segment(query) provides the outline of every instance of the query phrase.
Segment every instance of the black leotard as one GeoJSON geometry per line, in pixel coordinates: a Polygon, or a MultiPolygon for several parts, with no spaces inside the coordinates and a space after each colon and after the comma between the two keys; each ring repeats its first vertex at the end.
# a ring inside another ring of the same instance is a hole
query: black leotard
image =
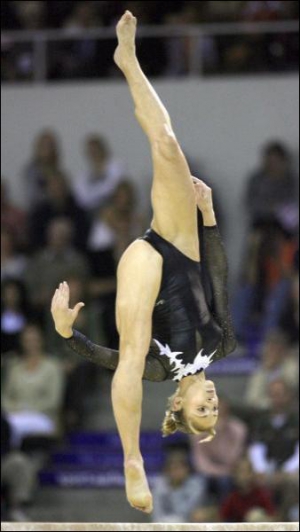
{"type": "MultiPolygon", "coordinates": [[[[216,227],[204,227],[202,237],[202,253],[207,273],[207,283],[205,280],[203,264],[189,258],[151,229],[141,238],[148,242],[163,257],[163,271],[161,287],[153,312],[152,335],[153,339],[146,360],[144,375],[144,380],[159,381],[169,379],[178,380],[187,375],[198,373],[206,368],[212,361],[225,356],[235,349],[235,338],[228,306],[227,281],[228,270],[226,256],[219,232],[216,227]]],[[[94,344],[78,331],[74,331],[73,336],[66,341],[74,351],[95,363],[113,370],[117,368],[119,357],[118,352],[94,344]]]]}

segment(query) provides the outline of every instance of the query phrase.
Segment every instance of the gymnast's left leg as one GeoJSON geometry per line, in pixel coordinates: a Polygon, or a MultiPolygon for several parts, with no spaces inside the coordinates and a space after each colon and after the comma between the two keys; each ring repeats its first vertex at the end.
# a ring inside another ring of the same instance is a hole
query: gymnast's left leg
{"type": "Polygon", "coordinates": [[[112,399],[114,414],[124,453],[124,463],[127,499],[134,508],[150,514],[152,508],[152,499],[144,469],[143,460],[140,449],[140,429],[142,410],[142,379],[144,371],[146,357],[148,353],[151,339],[152,323],[152,313],[160,287],[162,274],[162,257],[146,242],[140,240],[134,242],[124,253],[118,267],[117,300],[116,315],[118,328],[120,336],[120,352],[119,363],[113,379],[112,390],[112,399]]]}

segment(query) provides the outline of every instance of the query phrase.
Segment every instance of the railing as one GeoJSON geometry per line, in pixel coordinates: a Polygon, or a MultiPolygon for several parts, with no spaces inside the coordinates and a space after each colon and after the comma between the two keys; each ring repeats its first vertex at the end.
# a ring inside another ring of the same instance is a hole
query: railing
{"type": "MultiPolygon", "coordinates": [[[[138,28],[137,39],[158,39],[190,38],[188,65],[188,75],[201,74],[201,47],[198,43],[206,37],[215,37],[256,35],[299,34],[299,21],[279,21],[277,22],[254,22],[224,23],[193,25],[163,26],[142,26],[138,28]]],[[[54,43],[86,40],[97,41],[111,40],[113,42],[116,38],[115,27],[82,30],[68,29],[59,29],[28,31],[5,31],[1,33],[1,54],[17,45],[28,44],[32,45],[33,68],[33,80],[38,83],[47,81],[48,63],[47,52],[49,44],[54,43]]]]}

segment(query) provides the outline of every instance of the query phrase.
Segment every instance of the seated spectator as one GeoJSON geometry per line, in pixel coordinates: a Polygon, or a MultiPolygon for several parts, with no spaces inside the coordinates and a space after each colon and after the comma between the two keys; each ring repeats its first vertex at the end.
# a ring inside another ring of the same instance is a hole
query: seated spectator
{"type": "Polygon", "coordinates": [[[46,195],[45,193],[47,182],[56,172],[60,170],[60,160],[61,158],[59,140],[55,132],[51,130],[47,129],[40,132],[36,138],[34,144],[31,159],[24,169],[24,186],[28,204],[31,208],[39,202],[45,199],[46,195]]]}
{"type": "Polygon", "coordinates": [[[19,448],[24,438],[28,436],[44,435],[49,436],[56,436],[58,433],[64,383],[63,370],[59,362],[46,354],[42,332],[38,325],[28,324],[21,333],[21,357],[8,370],[4,383],[2,397],[2,406],[12,430],[13,447],[19,448]]]}
{"type": "Polygon", "coordinates": [[[19,339],[20,335],[27,323],[29,317],[32,317],[32,311],[31,311],[25,287],[20,281],[12,279],[8,279],[1,284],[1,353],[4,354],[18,349],[19,345],[19,339]]]}
{"type": "Polygon", "coordinates": [[[6,232],[11,235],[15,243],[16,247],[19,251],[25,249],[28,243],[27,226],[27,216],[25,212],[19,207],[14,204],[10,199],[8,192],[8,185],[6,181],[1,180],[1,228],[6,232]]]}
{"type": "Polygon", "coordinates": [[[86,280],[89,270],[86,257],[73,247],[74,228],[70,220],[65,218],[56,218],[51,221],[47,231],[47,243],[45,248],[32,257],[28,265],[26,272],[25,279],[30,299],[35,308],[42,311],[46,310],[49,315],[49,305],[55,289],[57,288],[58,284],[74,274],[86,280]]]}
{"type": "Polygon", "coordinates": [[[231,415],[229,403],[225,398],[221,398],[219,402],[219,417],[217,427],[217,434],[213,441],[208,445],[199,445],[199,437],[192,435],[191,438],[192,463],[196,471],[202,475],[207,479],[209,492],[217,501],[222,500],[228,493],[232,486],[232,472],[235,465],[245,450],[247,431],[246,425],[240,420],[231,415]]]}
{"type": "Polygon", "coordinates": [[[289,387],[296,390],[299,383],[299,364],[297,359],[292,354],[285,335],[279,330],[269,334],[265,340],[262,350],[262,361],[260,366],[252,375],[249,380],[246,392],[246,402],[249,407],[261,410],[270,408],[270,396],[268,390],[269,384],[279,379],[283,379],[289,387]]]}
{"type": "Polygon", "coordinates": [[[147,226],[146,221],[144,216],[137,212],[136,192],[133,185],[130,181],[121,181],[118,185],[109,204],[98,213],[98,217],[94,219],[88,241],[88,247],[91,252],[96,252],[108,249],[112,249],[116,262],[118,262],[123,253],[132,241],[143,234],[147,226]]]}
{"type": "Polygon", "coordinates": [[[62,172],[58,171],[52,173],[49,171],[49,179],[45,185],[45,199],[38,203],[31,213],[29,218],[30,232],[30,244],[34,250],[45,246],[47,229],[51,221],[55,218],[62,216],[71,220],[74,226],[74,244],[78,249],[86,250],[86,240],[88,232],[88,222],[86,214],[78,205],[69,187],[66,177],[62,172]]]}
{"type": "Polygon", "coordinates": [[[69,18],[64,22],[64,28],[70,33],[76,33],[89,28],[102,27],[102,22],[100,18],[94,2],[87,0],[83,1],[75,2],[73,10],[69,18]]]}
{"type": "Polygon", "coordinates": [[[104,138],[96,134],[88,136],[85,143],[85,151],[88,163],[88,168],[84,175],[74,184],[74,194],[79,205],[87,211],[91,212],[103,206],[112,196],[117,186],[121,180],[123,172],[122,165],[111,156],[110,150],[104,138]]]}
{"type": "Polygon", "coordinates": [[[271,21],[289,18],[290,8],[289,4],[291,4],[291,2],[282,1],[282,0],[274,2],[266,1],[262,0],[256,1],[252,1],[242,2],[245,4],[241,14],[243,19],[249,21],[271,21]]]}
{"type": "Polygon", "coordinates": [[[230,0],[225,3],[221,0],[222,1],[210,1],[206,2],[207,6],[207,22],[234,22],[239,20],[241,15],[242,9],[245,3],[244,1],[237,0],[230,0]]]}
{"type": "Polygon", "coordinates": [[[9,278],[22,279],[24,275],[27,264],[27,259],[25,255],[17,251],[13,235],[5,229],[1,227],[1,282],[9,278]]]}
{"type": "Polygon", "coordinates": [[[248,458],[242,457],[235,466],[233,473],[234,485],[234,489],[230,492],[221,505],[220,514],[221,521],[229,523],[238,522],[248,522],[249,518],[251,522],[256,521],[252,511],[260,509],[259,516],[262,521],[273,521],[275,514],[275,508],[270,490],[263,486],[260,486],[256,481],[253,468],[248,458]]]}
{"type": "Polygon", "coordinates": [[[294,229],[283,225],[279,219],[261,224],[249,234],[248,247],[244,263],[242,278],[234,300],[233,311],[233,318],[236,332],[241,342],[247,341],[253,327],[255,327],[256,336],[262,340],[270,332],[279,325],[280,316],[287,300],[294,270],[295,255],[298,245],[296,233],[294,229]]]}
{"type": "Polygon", "coordinates": [[[274,491],[280,514],[280,520],[287,521],[295,503],[295,494],[299,493],[298,488],[299,460],[299,437],[298,414],[296,410],[296,404],[290,386],[280,379],[269,384],[268,391],[270,399],[270,407],[268,411],[257,417],[253,430],[252,441],[249,450],[249,457],[253,467],[260,481],[265,483],[274,491]]]}
{"type": "MultiPolygon", "coordinates": [[[[83,428],[86,420],[88,399],[96,390],[99,386],[100,376],[104,375],[105,369],[97,367],[74,353],[56,332],[51,318],[49,322],[47,334],[47,345],[51,348],[51,352],[56,354],[59,358],[63,366],[66,379],[66,384],[63,403],[63,426],[66,432],[72,431],[76,429],[83,428]]],[[[67,280],[70,290],[70,307],[73,308],[78,301],[84,301],[85,305],[79,314],[76,323],[76,328],[89,337],[95,337],[99,345],[107,345],[101,313],[93,303],[89,295],[88,286],[81,277],[71,276],[67,280]]]]}
{"type": "Polygon", "coordinates": [[[22,29],[25,30],[34,30],[41,29],[46,27],[46,2],[38,1],[27,0],[22,2],[14,2],[14,8],[15,10],[22,29]]]}
{"type": "Polygon", "coordinates": [[[144,232],[146,225],[145,219],[136,209],[135,189],[129,181],[122,181],[117,185],[111,200],[106,207],[100,209],[92,224],[88,242],[89,256],[93,274],[93,279],[90,286],[92,296],[101,305],[104,331],[107,346],[114,348],[118,348],[118,335],[115,323],[116,272],[116,266],[121,256],[130,243],[144,232]]]}
{"type": "Polygon", "coordinates": [[[204,480],[193,474],[188,455],[185,451],[173,450],[168,453],[161,477],[156,480],[153,490],[154,511],[152,515],[153,522],[176,523],[184,523],[190,521],[191,515],[198,505],[203,505],[205,502],[206,485],[204,480]]]}
{"type": "Polygon", "coordinates": [[[286,302],[281,311],[279,318],[279,323],[280,327],[288,337],[290,343],[295,349],[299,351],[299,265],[297,265],[297,269],[293,273],[291,281],[290,291],[287,298],[286,302]]]}
{"type": "Polygon", "coordinates": [[[30,522],[26,512],[28,507],[32,502],[34,489],[37,483],[36,473],[33,465],[29,457],[19,451],[12,449],[11,442],[11,428],[3,412],[1,412],[1,498],[5,500],[5,517],[1,514],[1,518],[6,521],[21,522],[30,522]]]}
{"type": "Polygon", "coordinates": [[[285,207],[297,205],[297,200],[296,179],[292,169],[291,156],[286,146],[280,141],[272,141],[263,147],[261,165],[249,178],[245,197],[246,209],[252,225],[272,220],[277,217],[280,210],[285,207]]]}

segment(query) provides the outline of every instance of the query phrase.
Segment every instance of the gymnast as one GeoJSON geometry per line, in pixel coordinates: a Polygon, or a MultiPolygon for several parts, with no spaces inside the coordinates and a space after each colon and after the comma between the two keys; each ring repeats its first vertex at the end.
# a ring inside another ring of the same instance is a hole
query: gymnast
{"type": "Polygon", "coordinates": [[[179,430],[188,433],[207,435],[200,442],[208,442],[214,437],[218,414],[218,399],[213,381],[206,380],[204,370],[214,361],[225,356],[235,349],[235,339],[228,307],[227,282],[227,261],[215,218],[211,189],[200,180],[191,175],[187,162],[174,133],[168,113],[142,71],[135,52],[136,18],[127,10],[117,25],[118,46],[113,58],[127,80],[135,105],[135,114],[150,143],[154,170],[151,196],[153,211],[151,227],[146,234],[132,243],[124,253],[118,265],[117,282],[116,321],[120,337],[119,352],[96,345],[72,327],[84,303],[80,302],[73,309],[69,308],[69,287],[65,281],[60,284],[53,297],[51,310],[56,330],[74,351],[95,363],[115,371],[112,384],[112,402],[114,414],[124,453],[124,468],[127,498],[132,507],[147,513],[152,512],[152,497],[145,472],[139,441],[142,410],[142,379],[158,382],[171,379],[177,383],[177,389],[170,398],[162,428],[163,435],[167,436],[179,430]],[[202,213],[203,225],[200,242],[198,210],[202,213]]]}

